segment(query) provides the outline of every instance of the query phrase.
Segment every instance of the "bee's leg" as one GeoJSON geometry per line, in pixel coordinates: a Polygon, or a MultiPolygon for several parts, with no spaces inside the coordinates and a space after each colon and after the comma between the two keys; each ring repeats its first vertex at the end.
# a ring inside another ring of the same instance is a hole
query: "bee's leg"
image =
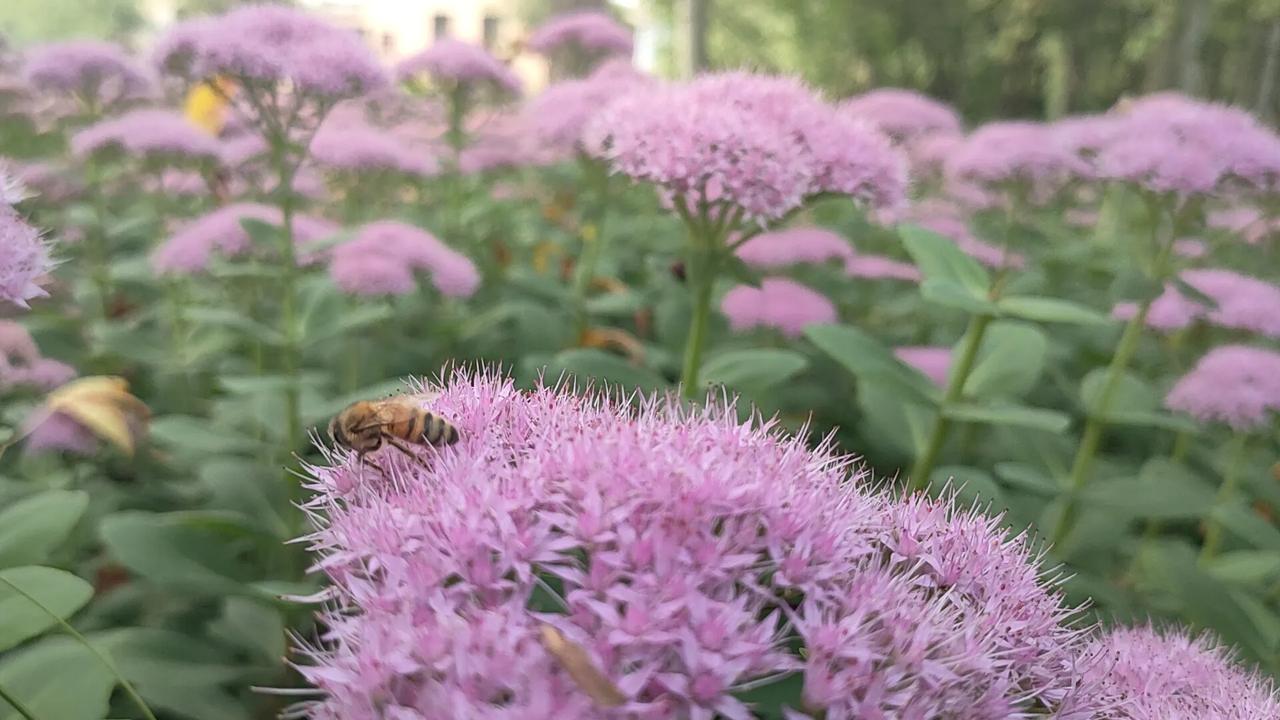
{"type": "Polygon", "coordinates": [[[396,448],[402,453],[425,469],[430,471],[430,466],[415,453],[412,448],[399,439],[389,435],[385,435],[384,440],[396,448]]]}
{"type": "Polygon", "coordinates": [[[379,474],[384,480],[388,480],[386,474],[380,467],[369,460],[366,453],[357,453],[357,463],[360,469],[359,471],[360,475],[358,479],[358,483],[363,484],[363,471],[365,467],[371,468],[379,474]]]}

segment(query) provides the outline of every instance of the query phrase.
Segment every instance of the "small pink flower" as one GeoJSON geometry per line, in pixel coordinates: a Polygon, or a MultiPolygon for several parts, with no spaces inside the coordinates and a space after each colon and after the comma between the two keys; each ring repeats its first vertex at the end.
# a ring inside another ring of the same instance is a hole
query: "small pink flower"
{"type": "Polygon", "coordinates": [[[835,306],[823,295],[803,285],[785,278],[765,278],[758,288],[744,285],[733,288],[723,298],[720,308],[733,330],[743,330],[758,327],[768,327],[777,329],[787,336],[798,337],[808,325],[836,322],[837,316],[835,306]]]}
{"type": "Polygon", "coordinates": [[[1165,405],[1171,409],[1185,412],[1204,422],[1224,422],[1239,432],[1268,426],[1274,413],[1280,412],[1280,353],[1271,350],[1239,345],[1217,347],[1202,357],[1195,367],[1176,383],[1165,399],[1165,405]]]}

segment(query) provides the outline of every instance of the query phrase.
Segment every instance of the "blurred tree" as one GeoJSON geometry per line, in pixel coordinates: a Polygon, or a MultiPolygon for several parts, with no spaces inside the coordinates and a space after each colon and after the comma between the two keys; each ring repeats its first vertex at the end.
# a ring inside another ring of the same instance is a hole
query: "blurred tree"
{"type": "Polygon", "coordinates": [[[83,37],[102,38],[125,42],[146,25],[136,0],[0,0],[0,34],[6,35],[18,46],[36,42],[83,37]]]}
{"type": "MultiPolygon", "coordinates": [[[[886,84],[914,88],[951,101],[973,120],[1009,115],[1035,117],[1108,109],[1120,97],[1174,87],[1190,88],[1203,95],[1275,111],[1280,70],[1280,0],[930,0],[738,0],[731,5],[704,0],[708,6],[705,48],[711,68],[749,67],[767,71],[796,72],[838,97],[886,84]]],[[[690,0],[648,0],[656,17],[670,19],[679,37],[690,0]]],[[[678,57],[680,46],[667,49],[678,57]]]]}

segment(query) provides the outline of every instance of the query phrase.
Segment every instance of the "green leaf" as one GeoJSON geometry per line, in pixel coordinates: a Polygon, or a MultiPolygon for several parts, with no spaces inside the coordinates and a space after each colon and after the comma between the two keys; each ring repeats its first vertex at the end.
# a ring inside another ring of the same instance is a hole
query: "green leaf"
{"type": "Polygon", "coordinates": [[[260,659],[268,663],[278,662],[286,653],[286,630],[280,610],[272,606],[245,598],[234,597],[225,599],[221,617],[211,625],[211,630],[227,642],[251,651],[260,659]]]}
{"type": "Polygon", "coordinates": [[[50,553],[64,542],[87,508],[89,499],[87,493],[76,491],[51,490],[28,497],[14,503],[0,513],[0,568],[46,561],[50,553]]]}
{"type": "Polygon", "coordinates": [[[1213,576],[1225,582],[1248,587],[1261,588],[1274,582],[1280,575],[1280,551],[1269,550],[1240,550],[1225,553],[1211,560],[1206,569],[1213,576]]]}
{"type": "Polygon", "coordinates": [[[920,287],[921,294],[925,299],[942,306],[957,309],[971,314],[990,315],[999,315],[999,308],[983,295],[975,295],[956,282],[950,280],[934,278],[927,278],[920,287]]]}
{"type": "Polygon", "coordinates": [[[210,424],[208,420],[192,416],[178,415],[168,415],[153,420],[150,427],[150,435],[156,442],[174,450],[192,453],[217,455],[243,453],[255,451],[259,446],[257,440],[210,424]]]}
{"type": "Polygon", "coordinates": [[[889,386],[903,401],[935,406],[941,401],[941,392],[931,381],[918,371],[898,360],[891,350],[869,335],[854,327],[842,325],[812,325],[805,328],[805,335],[816,346],[856,376],[861,383],[882,383],[889,386]]]}
{"type": "Polygon", "coordinates": [[[793,672],[774,681],[735,694],[739,700],[751,706],[753,717],[763,720],[784,720],[784,708],[795,710],[803,707],[803,697],[804,675],[800,672],[793,672]]]}
{"type": "Polygon", "coordinates": [[[1042,471],[1025,463],[1003,462],[995,465],[995,474],[1006,484],[1024,491],[1047,497],[1054,497],[1062,492],[1062,488],[1053,478],[1042,471]]]}
{"type": "Polygon", "coordinates": [[[138,575],[159,585],[215,595],[253,595],[253,591],[235,577],[243,571],[235,559],[236,546],[220,533],[192,526],[179,514],[164,515],[139,512],[122,512],[107,517],[101,522],[100,533],[108,551],[119,563],[138,575]]]}
{"type": "Polygon", "coordinates": [[[34,598],[35,604],[4,582],[0,582],[0,651],[6,650],[53,627],[56,623],[50,612],[62,619],[67,619],[88,602],[93,595],[93,587],[81,578],[61,570],[45,567],[27,566],[0,570],[0,577],[34,598]]]}
{"type": "Polygon", "coordinates": [[[241,312],[221,307],[204,307],[194,306],[182,309],[184,318],[190,321],[223,328],[233,331],[245,337],[256,339],[269,345],[278,346],[283,344],[285,340],[283,335],[275,329],[253,320],[241,312]]]}
{"type": "Polygon", "coordinates": [[[198,471],[199,481],[211,494],[207,507],[217,510],[230,510],[251,519],[259,528],[281,540],[289,539],[292,531],[285,519],[279,515],[277,509],[287,499],[279,496],[284,494],[277,480],[278,476],[270,472],[271,468],[250,460],[230,456],[211,458],[201,464],[198,471]]]}
{"type": "Polygon", "coordinates": [[[1180,543],[1163,543],[1156,546],[1156,564],[1164,589],[1177,600],[1179,613],[1199,626],[1211,629],[1228,642],[1257,650],[1258,636],[1253,622],[1231,593],[1223,593],[1221,582],[1198,567],[1195,553],[1188,547],[1180,543]]]}
{"type": "Polygon", "coordinates": [[[603,294],[590,298],[586,303],[586,309],[592,316],[615,317],[629,317],[644,306],[644,299],[640,294],[633,291],[628,290],[621,292],[612,292],[603,294]]]}
{"type": "Polygon", "coordinates": [[[917,404],[904,402],[891,388],[871,383],[863,383],[857,391],[857,403],[862,412],[859,431],[873,447],[892,448],[906,459],[917,456],[924,447],[935,416],[933,409],[917,404]]]}
{"type": "Polygon", "coordinates": [[[1115,409],[1106,416],[1108,424],[1142,427],[1151,427],[1164,429],[1176,432],[1195,433],[1199,430],[1198,424],[1190,418],[1161,411],[1128,411],[1121,409],[1115,409]]]}
{"type": "Polygon", "coordinates": [[[943,406],[943,414],[952,420],[997,425],[1006,425],[1038,429],[1056,433],[1066,430],[1070,423],[1070,417],[1059,412],[1015,405],[963,403],[954,403],[943,406]]]}
{"type": "Polygon", "coordinates": [[[1213,490],[1194,478],[1183,476],[1171,476],[1158,480],[1144,477],[1109,480],[1095,483],[1086,490],[1083,497],[1085,503],[1117,511],[1133,518],[1170,520],[1199,518],[1203,516],[1212,508],[1215,494],[1213,490]]]}
{"type": "Polygon", "coordinates": [[[985,300],[990,284],[989,275],[980,263],[959,249],[952,240],[934,232],[916,226],[904,226],[899,231],[906,249],[927,280],[948,281],[961,288],[974,298],[985,300]]]}
{"type": "Polygon", "coordinates": [[[1105,325],[1114,322],[1110,317],[1079,304],[1054,298],[1034,296],[1010,296],[999,300],[997,305],[1002,313],[1029,320],[1084,325],[1105,325]]]}
{"type": "MultiPolygon", "coordinates": [[[[108,713],[108,702],[116,681],[110,670],[79,642],[67,637],[51,637],[17,651],[0,662],[0,686],[13,694],[40,720],[102,720],[108,713]]],[[[0,720],[20,720],[20,716],[0,700],[0,720]]]]}
{"type": "Polygon", "coordinates": [[[747,264],[734,253],[723,259],[722,265],[725,275],[744,285],[759,288],[764,278],[761,270],[747,264]]]}
{"type": "Polygon", "coordinates": [[[1280,530],[1245,506],[1239,504],[1219,505],[1212,510],[1211,517],[1222,526],[1225,531],[1246,542],[1256,549],[1275,551],[1280,551],[1280,530]]]}
{"type": "Polygon", "coordinates": [[[241,226],[249,236],[253,244],[260,247],[273,249],[281,243],[282,226],[267,222],[254,218],[242,218],[239,222],[241,226]]]}
{"type": "Polygon", "coordinates": [[[319,327],[313,328],[309,322],[302,330],[303,346],[310,347],[388,320],[395,316],[395,311],[387,304],[364,304],[340,313],[335,317],[318,316],[319,327]]]}
{"type": "Polygon", "coordinates": [[[975,503],[982,505],[992,504],[998,508],[1003,506],[1003,496],[998,485],[989,473],[978,468],[963,466],[941,466],[934,469],[930,476],[930,486],[936,490],[948,486],[955,490],[958,504],[969,505],[975,503]]]}
{"type": "MultiPolygon", "coordinates": [[[[1148,412],[1158,408],[1159,398],[1155,391],[1144,381],[1132,373],[1126,372],[1120,376],[1111,398],[1108,418],[1114,414],[1148,412]]],[[[1108,368],[1097,368],[1089,373],[1082,382],[1080,394],[1083,408],[1092,415],[1099,415],[1099,405],[1108,374],[1108,368]]]]}
{"type": "Polygon", "coordinates": [[[1111,295],[1115,300],[1135,303],[1139,303],[1156,298],[1163,292],[1164,285],[1138,269],[1126,268],[1119,273],[1111,288],[1111,295]]]}
{"type": "Polygon", "coordinates": [[[750,349],[723,352],[712,357],[703,366],[701,372],[705,384],[721,384],[735,389],[759,392],[790,379],[807,367],[808,361],[804,356],[794,351],[774,349],[750,349]]]}
{"type": "Polygon", "coordinates": [[[225,391],[234,394],[253,395],[275,393],[283,393],[292,388],[300,389],[306,386],[316,387],[323,386],[329,379],[327,372],[302,372],[295,376],[280,374],[225,376],[218,379],[225,391]]]}
{"type": "Polygon", "coordinates": [[[978,398],[1001,397],[1019,397],[1031,390],[1040,378],[1048,352],[1048,338],[1043,331],[1031,324],[1014,321],[998,321],[990,324],[983,338],[974,367],[965,384],[965,396],[978,398]]]}
{"type": "Polygon", "coordinates": [[[634,365],[622,358],[599,350],[577,348],[564,351],[554,356],[547,366],[547,378],[553,379],[565,373],[577,376],[584,380],[590,379],[627,390],[638,389],[644,392],[653,392],[667,387],[666,381],[653,371],[643,367],[634,365]]]}
{"type": "Polygon", "coordinates": [[[97,634],[92,640],[110,653],[124,677],[129,680],[148,703],[194,720],[236,720],[249,717],[247,710],[234,696],[220,686],[235,684],[244,676],[246,668],[210,647],[207,642],[175,632],[152,628],[125,628],[97,634]]]}

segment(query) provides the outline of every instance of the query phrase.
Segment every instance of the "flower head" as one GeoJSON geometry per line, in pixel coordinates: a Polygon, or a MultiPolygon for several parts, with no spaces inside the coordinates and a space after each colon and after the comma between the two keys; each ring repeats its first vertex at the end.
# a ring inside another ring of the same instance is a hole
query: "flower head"
{"type": "Polygon", "coordinates": [[[28,224],[10,207],[0,204],[0,300],[6,301],[24,309],[29,308],[28,301],[35,298],[43,297],[47,294],[38,283],[53,267],[48,246],[37,230],[28,224]]]}
{"type": "Polygon", "coordinates": [[[71,140],[72,151],[81,158],[111,150],[122,152],[140,159],[170,162],[214,162],[220,158],[220,149],[218,141],[198,128],[181,115],[172,111],[157,109],[139,109],[117,117],[103,120],[76,133],[71,140]]]}
{"type": "Polygon", "coordinates": [[[808,325],[836,322],[837,316],[835,306],[827,297],[799,283],[785,278],[764,278],[758,288],[745,285],[734,287],[722,298],[721,311],[728,319],[732,329],[741,330],[757,327],[769,327],[778,329],[785,335],[798,337],[808,325]]]}
{"type": "Polygon", "coordinates": [[[153,77],[118,45],[106,42],[86,40],[74,40],[38,46],[29,51],[23,69],[24,79],[34,88],[52,93],[77,96],[83,101],[105,109],[122,101],[142,97],[151,91],[154,81],[153,77]]]}
{"type": "Polygon", "coordinates": [[[100,445],[96,436],[77,420],[62,412],[47,413],[46,408],[40,407],[33,411],[24,422],[22,429],[24,436],[24,452],[29,454],[62,453],[85,456],[94,454],[100,445]]]}
{"type": "Polygon", "coordinates": [[[396,75],[402,81],[409,80],[425,72],[434,83],[448,87],[480,87],[491,91],[500,96],[518,96],[522,88],[521,81],[512,70],[482,47],[451,38],[445,38],[436,41],[431,47],[401,61],[396,67],[396,75]]]}
{"type": "Polygon", "coordinates": [[[905,190],[905,160],[880,133],[864,122],[841,115],[802,85],[790,79],[741,73],[705,75],[684,85],[657,86],[622,96],[590,122],[583,136],[587,151],[608,161],[616,172],[657,185],[663,192],[698,212],[703,208],[721,215],[739,211],[748,222],[763,222],[781,217],[815,194],[826,193],[849,195],[875,207],[900,203],[905,190]]]}
{"type": "MultiPolygon", "coordinates": [[[[283,220],[280,208],[256,203],[236,203],[215,210],[190,222],[165,241],[151,256],[151,264],[156,273],[187,275],[205,270],[215,255],[230,258],[248,254],[253,248],[252,238],[241,222],[248,220],[279,226],[283,220]]],[[[299,214],[293,218],[294,245],[298,248],[298,262],[304,264],[315,259],[306,252],[306,246],[336,232],[337,226],[326,220],[299,214]]],[[[270,253],[275,248],[260,248],[270,253]]]]}
{"type": "Polygon", "coordinates": [[[435,159],[422,149],[413,147],[394,134],[383,129],[361,123],[335,123],[331,120],[320,127],[311,142],[310,154],[317,164],[328,169],[360,173],[379,172],[390,172],[412,177],[427,177],[439,170],[435,159]]]}
{"type": "Polygon", "coordinates": [[[1280,411],[1280,353],[1270,350],[1240,345],[1228,345],[1213,349],[1200,359],[1196,366],[1176,383],[1165,399],[1165,405],[1171,409],[1186,412],[1203,422],[1223,422],[1240,431],[1267,426],[1272,413],[1280,411]]]}
{"type": "Polygon", "coordinates": [[[895,356],[904,363],[913,367],[940,387],[945,387],[948,381],[951,362],[952,350],[949,346],[907,346],[893,349],[895,356]]]}
{"type": "Polygon", "coordinates": [[[1034,122],[1012,121],[990,123],[979,128],[949,157],[947,171],[956,179],[996,185],[1014,182],[1027,184],[1039,188],[1055,188],[1069,180],[1089,174],[1089,167],[1060,136],[1051,126],[1034,122]]]}
{"type": "Polygon", "coordinates": [[[580,52],[591,56],[630,55],[633,48],[633,40],[630,30],[619,23],[606,13],[599,11],[578,11],[555,16],[536,28],[525,43],[528,49],[541,54],[552,54],[565,50],[580,52]]]}
{"type": "Polygon", "coordinates": [[[914,91],[895,88],[880,88],[846,100],[840,107],[843,112],[868,120],[897,141],[909,144],[917,138],[933,133],[955,135],[962,132],[961,120],[957,112],[946,104],[914,91]]]}
{"type": "Polygon", "coordinates": [[[1271,681],[1236,664],[1231,652],[1210,635],[1188,636],[1184,630],[1144,627],[1116,628],[1093,639],[1082,655],[1088,662],[1086,681],[1114,699],[1115,717],[1119,720],[1170,720],[1174,719],[1219,720],[1266,720],[1280,716],[1280,700],[1271,681]]]}
{"type": "Polygon", "coordinates": [[[540,143],[565,150],[580,149],[584,130],[590,121],[613,100],[652,82],[648,77],[636,71],[628,65],[605,65],[587,78],[563,81],[552,85],[530,100],[523,113],[524,120],[540,143]]]}
{"type": "Polygon", "coordinates": [[[736,249],[736,253],[747,265],[760,268],[776,268],[805,263],[821,263],[833,260],[847,261],[855,255],[854,249],[848,240],[833,231],[818,227],[795,227],[760,234],[748,240],[736,249]]]}
{"type": "MultiPolygon", "coordinates": [[[[158,42],[153,56],[163,71],[191,81],[211,81],[219,77],[263,89],[269,94],[288,91],[301,100],[311,100],[304,109],[314,112],[320,102],[326,105],[341,99],[362,95],[386,84],[386,75],[374,56],[354,32],[330,25],[319,17],[296,9],[272,4],[241,7],[216,17],[201,18],[176,24],[158,42]]],[[[253,100],[260,94],[235,91],[232,96],[237,107],[254,119],[283,110],[253,100]]],[[[299,118],[309,113],[296,112],[299,118]]]]}
{"type": "Polygon", "coordinates": [[[1210,194],[1231,186],[1258,191],[1274,189],[1280,179],[1280,137],[1243,110],[1203,102],[1173,93],[1163,93],[1136,100],[1109,118],[1109,136],[1097,144],[1096,153],[1092,160],[1096,177],[1128,182],[1156,193],[1168,193],[1183,196],[1210,194]]]}
{"type": "Polygon", "coordinates": [[[361,295],[384,295],[407,294],[415,287],[413,273],[417,271],[428,273],[434,286],[444,295],[454,297],[468,297],[477,289],[480,280],[478,272],[469,259],[450,248],[426,231],[399,221],[379,221],[363,226],[354,238],[334,248],[329,266],[331,279],[346,292],[361,295]]]}
{"type": "Polygon", "coordinates": [[[845,262],[845,274],[850,277],[868,279],[892,279],[919,283],[922,279],[922,275],[919,269],[913,264],[878,255],[858,253],[845,262]]]}
{"type": "Polygon", "coordinates": [[[324,645],[302,649],[310,661],[298,669],[326,695],[304,711],[319,720],[433,716],[442,707],[456,717],[603,718],[616,714],[596,707],[559,660],[535,639],[542,624],[553,626],[625,698],[621,713],[640,717],[749,718],[753,712],[741,693],[753,684],[802,675],[804,703],[834,720],[862,717],[958,717],[999,720],[1058,705],[1070,693],[1075,642],[1053,592],[1043,584],[1021,539],[1008,539],[995,521],[924,500],[894,508],[895,499],[868,492],[847,459],[776,434],[770,424],[744,422],[724,403],[690,411],[669,400],[628,401],[541,385],[526,393],[492,374],[459,372],[441,386],[430,407],[458,426],[460,442],[442,449],[426,449],[416,462],[395,453],[367,458],[379,473],[350,457],[312,470],[316,532],[308,538],[333,586],[324,645]]]}
{"type": "MultiPolygon", "coordinates": [[[[1216,326],[1247,331],[1274,338],[1280,337],[1280,287],[1259,279],[1224,269],[1193,269],[1184,271],[1180,276],[1182,280],[1212,300],[1217,307],[1210,308],[1192,300],[1187,300],[1195,305],[1195,315],[1216,326]]],[[[1165,293],[1181,295],[1174,287],[1166,287],[1165,293]]]]}
{"type": "Polygon", "coordinates": [[[1272,236],[1280,227],[1280,222],[1269,218],[1255,207],[1239,205],[1209,212],[1206,219],[1208,227],[1229,232],[1237,235],[1246,242],[1255,245],[1272,236]]]}

